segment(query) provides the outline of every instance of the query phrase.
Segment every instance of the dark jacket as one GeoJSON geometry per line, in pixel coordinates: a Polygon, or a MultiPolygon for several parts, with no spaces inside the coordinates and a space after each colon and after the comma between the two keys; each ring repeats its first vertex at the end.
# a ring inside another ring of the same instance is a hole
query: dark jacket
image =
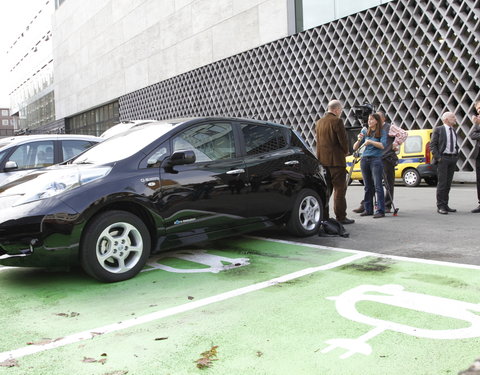
{"type": "Polygon", "coordinates": [[[479,157],[480,155],[480,125],[474,125],[470,133],[470,135],[471,139],[476,141],[475,144],[474,151],[472,155],[473,159],[475,159],[479,157]]]}
{"type": "Polygon", "coordinates": [[[343,120],[332,113],[328,112],[321,119],[316,122],[316,148],[317,158],[323,166],[330,167],[346,167],[346,162],[345,158],[348,153],[348,143],[346,131],[343,122],[343,120]]]}
{"type": "MultiPolygon", "coordinates": [[[[435,163],[441,160],[442,155],[445,151],[446,146],[447,142],[447,133],[443,124],[434,128],[430,144],[431,151],[433,155],[434,161],[435,163]]],[[[455,143],[455,150],[458,154],[458,143],[455,143]]]]}

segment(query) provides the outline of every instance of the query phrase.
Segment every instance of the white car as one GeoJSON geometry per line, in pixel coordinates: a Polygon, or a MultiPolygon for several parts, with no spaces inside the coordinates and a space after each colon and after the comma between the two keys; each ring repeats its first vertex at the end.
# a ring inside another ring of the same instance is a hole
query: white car
{"type": "Polygon", "coordinates": [[[0,138],[0,184],[16,178],[32,170],[60,163],[76,156],[96,144],[104,140],[103,138],[85,135],[57,134],[47,134],[45,135],[29,135],[0,138]]]}

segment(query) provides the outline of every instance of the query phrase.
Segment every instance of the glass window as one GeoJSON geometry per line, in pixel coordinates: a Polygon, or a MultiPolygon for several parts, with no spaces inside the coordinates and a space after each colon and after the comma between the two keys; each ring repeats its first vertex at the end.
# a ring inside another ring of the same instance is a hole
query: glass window
{"type": "Polygon", "coordinates": [[[246,151],[247,155],[254,155],[274,151],[283,148],[287,145],[283,132],[278,128],[262,125],[250,124],[248,125],[242,125],[241,127],[245,142],[246,151]]]}
{"type": "Polygon", "coordinates": [[[21,145],[17,147],[17,148],[9,158],[9,161],[14,161],[17,163],[18,169],[26,169],[44,167],[54,164],[54,150],[53,141],[42,141],[38,142],[33,142],[26,144],[21,145]]]}
{"type": "Polygon", "coordinates": [[[404,152],[407,153],[418,153],[422,152],[422,140],[421,136],[409,136],[406,140],[404,144],[404,152]]]}
{"type": "Polygon", "coordinates": [[[9,111],[5,109],[2,109],[2,116],[9,116],[9,111]]]}
{"type": "Polygon", "coordinates": [[[77,155],[91,147],[94,143],[90,142],[91,141],[79,140],[63,140],[62,143],[62,148],[63,160],[67,160],[72,158],[77,155]]]}
{"type": "Polygon", "coordinates": [[[236,156],[235,150],[233,130],[231,124],[225,123],[209,123],[207,124],[201,124],[190,128],[180,134],[173,139],[173,152],[181,150],[193,150],[196,156],[196,162],[202,162],[232,158],[236,156]]]}
{"type": "Polygon", "coordinates": [[[8,119],[4,119],[3,121],[2,119],[2,125],[7,126],[9,125],[9,120],[8,119]]]}

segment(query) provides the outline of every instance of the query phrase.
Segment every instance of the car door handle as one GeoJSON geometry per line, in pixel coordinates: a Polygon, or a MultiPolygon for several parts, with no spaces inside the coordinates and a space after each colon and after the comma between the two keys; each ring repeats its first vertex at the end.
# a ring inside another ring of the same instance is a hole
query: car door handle
{"type": "Polygon", "coordinates": [[[236,170],[231,170],[226,172],[226,174],[231,175],[243,173],[245,173],[245,170],[243,169],[234,169],[236,170]]]}
{"type": "Polygon", "coordinates": [[[299,161],[297,160],[290,160],[292,161],[288,161],[283,164],[287,165],[298,165],[299,163],[299,161]]]}

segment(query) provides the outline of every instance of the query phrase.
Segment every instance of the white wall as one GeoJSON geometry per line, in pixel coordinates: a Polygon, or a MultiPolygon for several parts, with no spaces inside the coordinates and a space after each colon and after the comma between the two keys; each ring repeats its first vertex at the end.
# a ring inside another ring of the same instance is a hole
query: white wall
{"type": "Polygon", "coordinates": [[[60,119],[99,105],[141,88],[286,36],[288,32],[287,11],[287,0],[68,0],[55,12],[53,30],[56,118],[60,119]]]}

